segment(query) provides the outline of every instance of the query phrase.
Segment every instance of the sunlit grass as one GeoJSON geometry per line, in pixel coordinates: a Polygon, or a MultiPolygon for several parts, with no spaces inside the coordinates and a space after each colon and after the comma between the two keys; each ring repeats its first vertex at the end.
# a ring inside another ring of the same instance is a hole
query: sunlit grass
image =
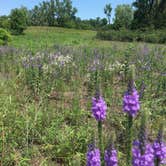
{"type": "MultiPolygon", "coordinates": [[[[31,50],[40,50],[40,49],[44,50],[44,49],[52,47],[56,45],[63,45],[79,47],[100,48],[108,48],[118,47],[119,50],[123,50],[125,49],[132,44],[132,46],[135,46],[145,44],[143,43],[132,43],[126,42],[108,41],[104,41],[97,39],[96,38],[96,31],[88,30],[81,30],[71,29],[52,27],[29,27],[24,33],[24,35],[17,36],[13,36],[13,39],[10,45],[20,48],[27,48],[31,50]]],[[[153,46],[155,44],[148,44],[149,46],[153,46]]]]}

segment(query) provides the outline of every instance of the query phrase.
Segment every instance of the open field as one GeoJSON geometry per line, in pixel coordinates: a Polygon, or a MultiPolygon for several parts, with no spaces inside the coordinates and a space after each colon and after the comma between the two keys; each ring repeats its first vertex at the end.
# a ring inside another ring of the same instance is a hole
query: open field
{"type": "MultiPolygon", "coordinates": [[[[124,51],[127,47],[131,45],[131,43],[125,42],[103,41],[96,39],[96,31],[86,30],[79,30],[62,28],[50,27],[29,27],[25,32],[25,34],[23,35],[18,36],[14,36],[12,41],[10,44],[13,46],[20,48],[27,48],[30,50],[43,50],[52,47],[56,45],[75,46],[78,47],[99,48],[105,48],[118,47],[118,49],[124,51]]],[[[137,43],[132,43],[133,46],[143,45],[143,43],[139,43],[135,42],[137,43]]],[[[155,44],[148,44],[148,46],[155,46],[155,44]]],[[[157,44],[157,45],[165,48],[166,46],[157,44]]]]}
{"type": "MultiPolygon", "coordinates": [[[[14,36],[9,46],[0,47],[0,148],[0,165],[5,166],[50,166],[54,165],[59,166],[82,166],[86,165],[86,158],[87,146],[94,139],[98,145],[98,138],[97,123],[91,114],[91,99],[96,93],[96,84],[99,84],[101,94],[106,102],[108,107],[106,120],[103,123],[103,144],[105,148],[111,139],[118,152],[119,166],[124,166],[126,154],[126,144],[127,116],[122,110],[122,97],[127,88],[128,80],[129,66],[134,63],[136,70],[135,85],[137,90],[141,93],[140,103],[141,107],[137,116],[133,121],[133,137],[137,140],[142,116],[146,112],[147,119],[146,124],[147,141],[151,143],[156,139],[159,127],[166,119],[166,45],[161,45],[138,43],[129,43],[102,41],[95,39],[96,31],[88,31],[58,28],[38,27],[31,27],[26,30],[24,35],[18,36],[14,36]],[[96,72],[98,78],[96,81],[96,72]]],[[[164,128],[164,139],[165,137],[165,126],[164,128]]]]}

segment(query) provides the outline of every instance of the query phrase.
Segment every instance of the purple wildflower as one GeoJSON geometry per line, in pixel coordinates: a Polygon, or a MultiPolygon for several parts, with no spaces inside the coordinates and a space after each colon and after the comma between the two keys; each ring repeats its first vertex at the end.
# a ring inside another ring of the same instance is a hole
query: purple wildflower
{"type": "Polygon", "coordinates": [[[93,116],[97,121],[102,121],[106,118],[106,114],[107,106],[104,100],[100,95],[99,97],[93,98],[92,99],[92,110],[91,108],[93,116]]]}
{"type": "Polygon", "coordinates": [[[104,158],[106,166],[118,166],[117,151],[114,149],[109,149],[105,151],[105,154],[104,158]]]}
{"type": "Polygon", "coordinates": [[[156,140],[153,145],[155,159],[157,159],[158,160],[160,164],[166,164],[166,144],[165,146],[164,142],[160,142],[157,140],[156,140]]]}
{"type": "Polygon", "coordinates": [[[136,89],[134,87],[131,91],[127,91],[124,95],[123,102],[123,111],[126,112],[133,117],[136,116],[136,115],[140,108],[139,97],[139,95],[136,89]]]}
{"type": "Polygon", "coordinates": [[[87,154],[87,161],[86,166],[100,166],[101,164],[100,157],[100,153],[99,149],[98,149],[93,146],[94,147],[90,146],[89,147],[87,154]]]}
{"type": "Polygon", "coordinates": [[[154,151],[152,146],[150,145],[152,144],[148,144],[145,146],[145,150],[144,154],[141,154],[141,151],[139,147],[139,143],[137,142],[136,142],[133,147],[132,150],[133,157],[132,161],[132,165],[135,166],[154,166],[154,151]]]}

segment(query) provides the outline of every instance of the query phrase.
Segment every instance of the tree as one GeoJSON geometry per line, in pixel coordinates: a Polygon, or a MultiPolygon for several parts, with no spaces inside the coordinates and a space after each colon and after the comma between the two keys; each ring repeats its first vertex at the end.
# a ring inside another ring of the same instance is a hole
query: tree
{"type": "Polygon", "coordinates": [[[54,0],[50,0],[50,3],[48,3],[49,7],[48,12],[48,25],[50,26],[54,26],[55,24],[55,11],[56,13],[55,8],[55,1],[54,0]]]}
{"type": "Polygon", "coordinates": [[[150,16],[152,16],[152,10],[154,2],[154,0],[136,0],[133,4],[133,5],[135,8],[136,9],[134,13],[133,27],[136,28],[142,28],[150,26],[151,22],[150,16]]]}
{"type": "Polygon", "coordinates": [[[118,5],[115,10],[115,14],[114,25],[117,29],[122,28],[124,28],[129,29],[133,19],[133,11],[131,6],[129,5],[124,4],[122,5],[118,5]]]}
{"type": "Polygon", "coordinates": [[[91,19],[87,20],[87,24],[91,25],[89,26],[93,28],[90,29],[99,29],[107,25],[107,19],[106,18],[102,18],[98,17],[95,19],[91,19]]]}
{"type": "Polygon", "coordinates": [[[29,11],[30,21],[31,22],[30,25],[37,26],[49,25],[48,24],[48,22],[46,12],[43,11],[47,10],[43,8],[45,8],[45,5],[40,3],[38,6],[36,4],[33,9],[29,11]]]}
{"type": "Polygon", "coordinates": [[[134,17],[132,25],[132,28],[135,29],[141,28],[152,27],[158,28],[165,27],[166,25],[166,1],[164,0],[137,0],[133,3],[134,9],[135,7],[134,17]]]}
{"type": "Polygon", "coordinates": [[[24,32],[23,31],[27,28],[27,21],[28,23],[27,18],[27,14],[25,10],[25,8],[19,8],[21,9],[15,8],[17,9],[13,9],[10,14],[10,18],[11,28],[12,33],[16,34],[20,34],[24,32]]]}
{"type": "Polygon", "coordinates": [[[5,16],[0,16],[0,28],[3,28],[9,30],[10,28],[10,21],[9,17],[4,15],[5,16]]]}
{"type": "Polygon", "coordinates": [[[56,0],[56,15],[57,21],[59,26],[65,26],[65,24],[66,24],[70,21],[72,21],[76,19],[75,14],[77,13],[77,9],[76,8],[72,6],[72,2],[71,0],[67,0],[59,1],[61,0],[56,0]]]}
{"type": "Polygon", "coordinates": [[[105,8],[104,9],[104,13],[106,14],[108,21],[109,25],[111,21],[110,22],[111,18],[111,14],[112,10],[111,4],[106,4],[105,8]]]}
{"type": "Polygon", "coordinates": [[[165,28],[166,26],[166,1],[164,0],[158,0],[155,5],[155,10],[154,14],[155,12],[153,19],[153,21],[155,28],[165,28]]]}
{"type": "Polygon", "coordinates": [[[49,26],[56,26],[54,25],[63,26],[67,26],[67,25],[72,23],[76,20],[76,16],[75,15],[77,11],[77,9],[72,6],[72,1],[70,0],[52,0],[48,1],[44,1],[38,5],[35,6],[29,13],[30,13],[31,23],[33,25],[39,25],[44,26],[42,25],[49,26]]]}
{"type": "Polygon", "coordinates": [[[33,9],[29,11],[30,21],[31,19],[31,25],[48,26],[54,26],[56,23],[55,14],[56,10],[55,12],[56,7],[55,4],[55,0],[52,0],[48,1],[44,1],[40,3],[38,4],[40,5],[35,5],[33,9]]]}

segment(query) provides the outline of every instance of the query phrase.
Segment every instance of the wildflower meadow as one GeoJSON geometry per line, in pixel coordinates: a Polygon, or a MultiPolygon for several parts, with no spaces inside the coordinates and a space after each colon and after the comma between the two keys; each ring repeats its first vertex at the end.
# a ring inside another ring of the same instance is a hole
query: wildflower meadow
{"type": "Polygon", "coordinates": [[[26,166],[30,165],[39,166],[51,165],[64,166],[154,166],[166,165],[166,145],[165,141],[166,99],[166,48],[162,45],[151,45],[143,43],[129,43],[123,48],[116,42],[109,47],[91,47],[79,45],[55,45],[39,49],[31,49],[9,45],[0,47],[0,151],[0,165],[5,166],[26,166]]]}

